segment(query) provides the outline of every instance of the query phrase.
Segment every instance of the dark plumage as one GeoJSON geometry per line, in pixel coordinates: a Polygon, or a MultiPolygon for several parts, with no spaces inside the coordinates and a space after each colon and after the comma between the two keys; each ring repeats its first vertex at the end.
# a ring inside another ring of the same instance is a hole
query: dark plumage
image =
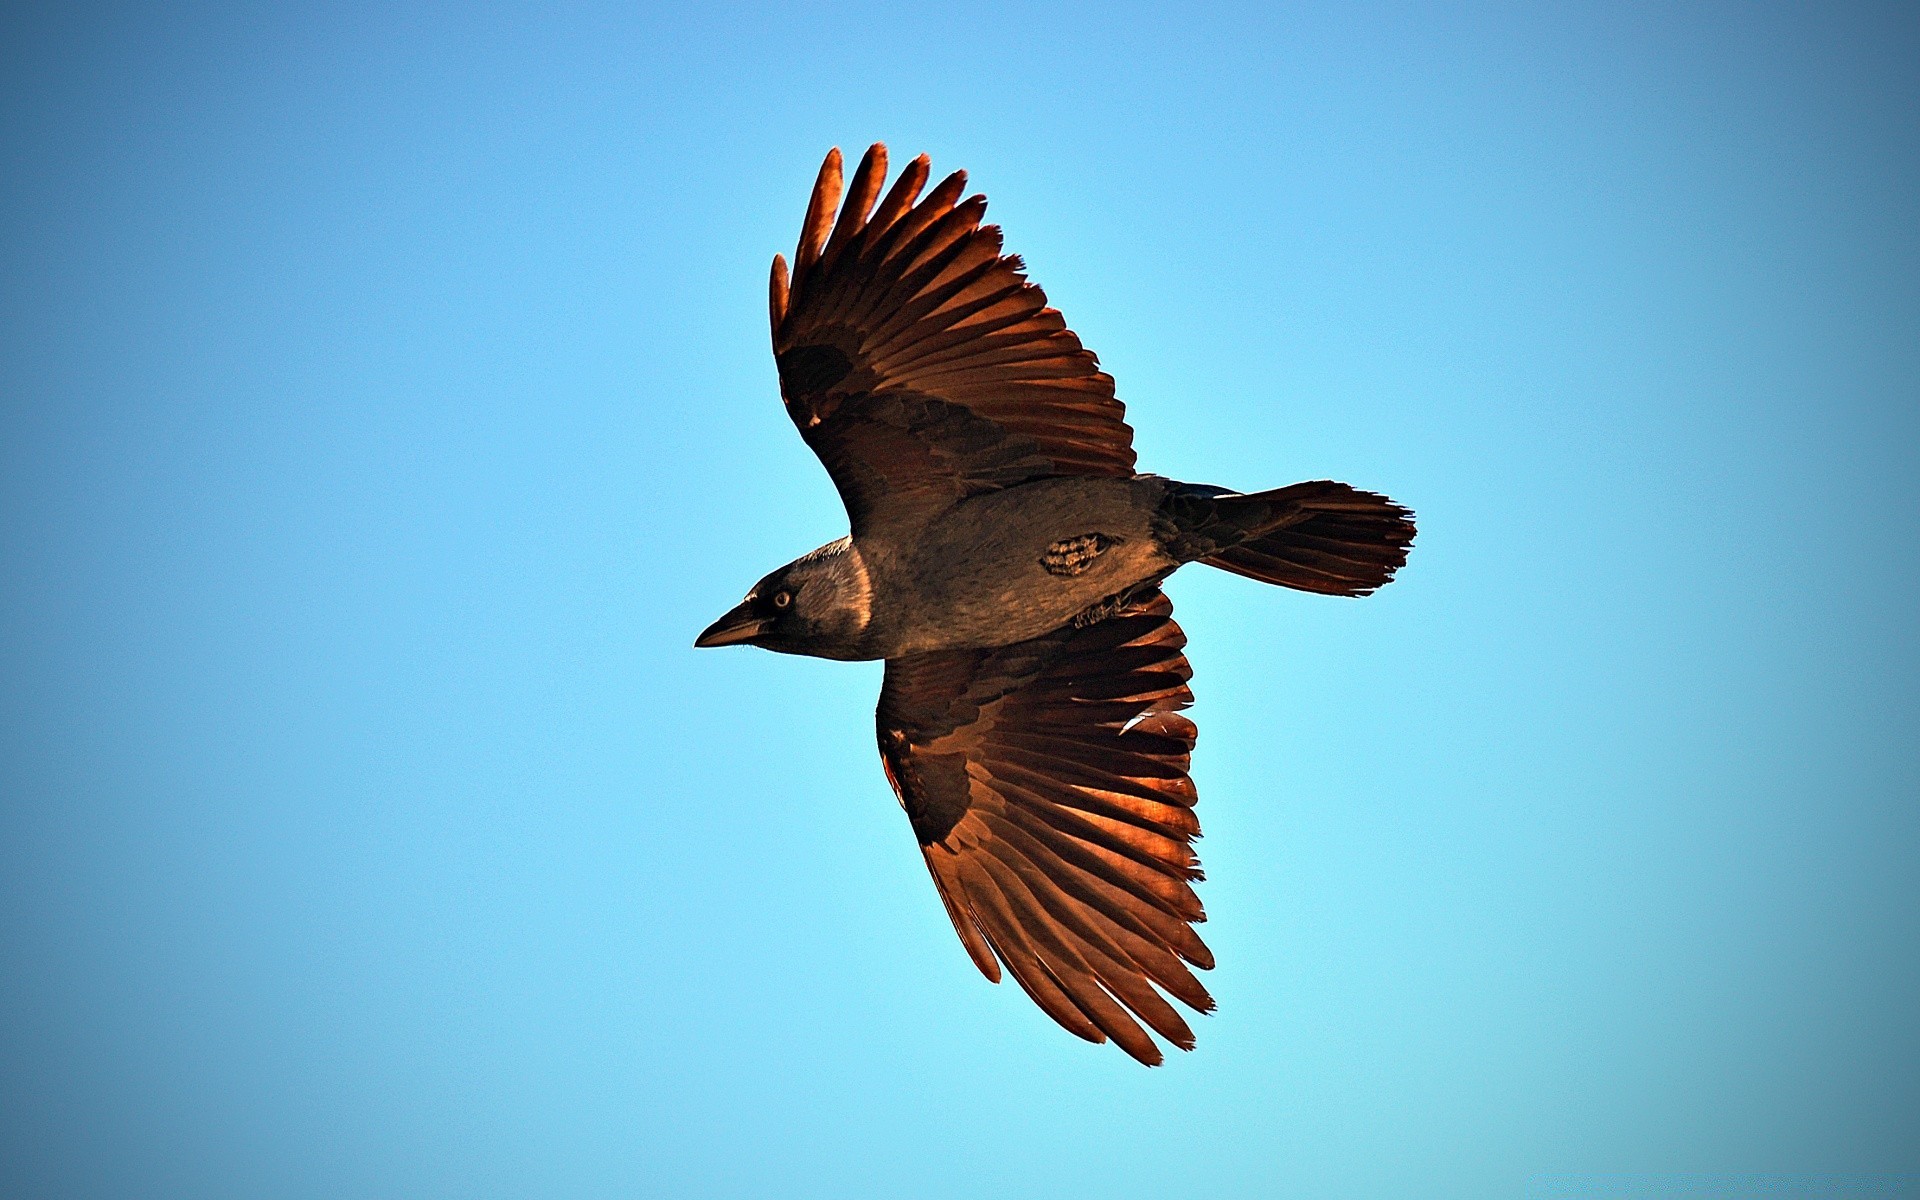
{"type": "Polygon", "coordinates": [[[1178,711],[1191,703],[1183,637],[1158,583],[1192,560],[1272,583],[1335,595],[1364,595],[1392,579],[1415,535],[1410,512],[1384,497],[1323,480],[1247,495],[1140,474],[1114,385],[982,219],[985,197],[961,199],[966,176],[956,172],[924,195],[929,161],[915,158],[881,199],[887,153],[871,147],[841,204],[841,155],[829,153],[810,201],[792,271],[776,256],[769,290],[774,346],[787,413],[828,470],[847,507],[852,533],[773,572],[695,641],[699,647],[739,643],[822,658],[887,660],[876,725],[881,757],[955,929],[981,971],[997,982],[1002,964],[1053,1020],[1085,1039],[1115,1042],[1144,1064],[1162,1057],[1140,1023],[1184,1049],[1194,1035],[1161,991],[1200,1012],[1214,1004],[1191,970],[1214,960],[1191,926],[1199,921],[1196,796],[1187,772],[1196,729],[1178,711]]]}

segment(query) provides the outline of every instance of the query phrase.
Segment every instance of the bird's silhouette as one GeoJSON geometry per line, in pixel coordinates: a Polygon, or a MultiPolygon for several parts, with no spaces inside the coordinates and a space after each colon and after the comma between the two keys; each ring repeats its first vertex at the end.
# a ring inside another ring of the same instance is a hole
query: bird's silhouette
{"type": "Polygon", "coordinates": [[[1189,1025],[1161,993],[1204,1013],[1214,1002],[1189,967],[1211,968],[1214,957],[1198,936],[1195,790],[1187,772],[1196,729],[1187,718],[1189,666],[1161,581],[1188,561],[1311,592],[1357,597],[1384,585],[1404,562],[1415,531],[1409,511],[1385,497],[1326,480],[1246,494],[1139,473],[1114,383],[1025,274],[958,171],[927,192],[928,158],[915,158],[882,197],[886,149],[876,143],[861,160],[842,203],[842,159],[836,148],[821,166],[791,269],[776,256],[769,288],[773,343],[785,409],[845,500],[851,533],[769,574],[696,640],[698,647],[745,643],[792,654],[887,661],[876,719],[880,755],[955,930],[981,972],[997,982],[1003,965],[1049,1017],[1090,1042],[1112,1041],[1149,1066],[1163,1057],[1143,1025],[1183,1049],[1195,1044],[1189,1025]]]}

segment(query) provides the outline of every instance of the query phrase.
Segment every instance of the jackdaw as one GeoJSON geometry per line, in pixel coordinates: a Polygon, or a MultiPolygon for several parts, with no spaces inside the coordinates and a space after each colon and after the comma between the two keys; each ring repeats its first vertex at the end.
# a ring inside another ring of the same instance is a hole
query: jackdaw
{"type": "Polygon", "coordinates": [[[1183,563],[1198,562],[1273,584],[1342,597],[1372,593],[1405,562],[1415,531],[1409,510],[1382,496],[1326,480],[1246,494],[1139,473],[1115,386],[983,219],[985,197],[962,198],[966,175],[957,171],[924,195],[930,160],[915,158],[883,197],[885,146],[868,149],[842,201],[842,156],[829,152],[812,193],[792,267],[776,255],[769,284],[772,337],[785,410],[835,482],[852,532],[768,574],[695,641],[700,648],[741,643],[835,660],[886,660],[876,720],[880,757],[954,927],[979,970],[997,983],[1002,964],[1049,1017],[1089,1042],[1112,1041],[1148,1066],[1163,1058],[1141,1023],[1184,1050],[1195,1045],[1189,1025],[1160,992],[1207,1013],[1214,1001],[1192,972],[1215,961],[1192,927],[1205,916],[1191,884],[1203,877],[1190,843],[1199,833],[1188,763],[1195,738],[1183,636],[1159,584],[1183,563]]]}

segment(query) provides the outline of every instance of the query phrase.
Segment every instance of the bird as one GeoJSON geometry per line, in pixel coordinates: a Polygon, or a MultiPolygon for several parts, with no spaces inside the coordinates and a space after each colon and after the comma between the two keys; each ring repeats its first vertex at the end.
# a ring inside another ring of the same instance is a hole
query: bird
{"type": "Polygon", "coordinates": [[[780,393],[787,415],[824,466],[846,508],[850,532],[761,577],[741,602],[697,635],[696,648],[744,644],[787,654],[885,662],[875,726],[881,762],[959,940],[982,974],[997,984],[1004,969],[1057,1024],[1089,1042],[1114,1044],[1148,1067],[1165,1057],[1152,1035],[1191,1051],[1195,1034],[1169,998],[1203,1014],[1215,1003],[1195,974],[1216,961],[1193,927],[1200,922],[1197,796],[1189,771],[1195,739],[1185,638],[1161,583],[1191,562],[1290,588],[1336,596],[1370,595],[1404,565],[1416,531],[1411,511],[1384,496],[1325,479],[1247,494],[1140,472],[1115,384],[1026,274],[958,170],[928,190],[929,157],[914,158],[886,191],[887,147],[875,142],[847,179],[838,147],[827,153],[811,194],[792,263],[774,256],[768,300],[780,393]]]}

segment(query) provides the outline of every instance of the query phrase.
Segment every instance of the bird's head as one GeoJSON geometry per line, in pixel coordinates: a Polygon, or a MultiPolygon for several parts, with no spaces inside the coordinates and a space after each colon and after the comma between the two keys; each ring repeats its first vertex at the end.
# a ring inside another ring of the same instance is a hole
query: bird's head
{"type": "Polygon", "coordinates": [[[867,573],[858,553],[845,537],[772,572],[755,584],[744,600],[703,631],[693,644],[697,647],[749,644],[780,652],[831,658],[860,658],[859,642],[870,620],[870,588],[867,573]]]}

